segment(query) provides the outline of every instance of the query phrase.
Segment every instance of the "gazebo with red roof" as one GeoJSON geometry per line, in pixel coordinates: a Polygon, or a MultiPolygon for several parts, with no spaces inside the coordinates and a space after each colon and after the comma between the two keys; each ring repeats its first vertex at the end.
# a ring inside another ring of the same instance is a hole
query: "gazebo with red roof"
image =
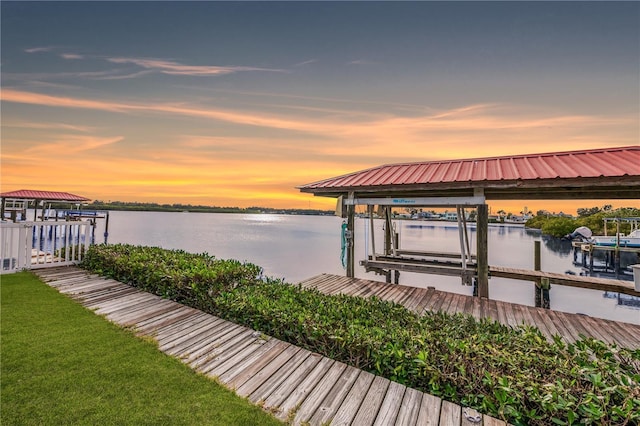
{"type": "Polygon", "coordinates": [[[87,198],[66,192],[44,191],[23,189],[21,190],[6,192],[0,194],[0,198],[2,198],[0,218],[4,219],[5,211],[11,211],[14,215],[13,219],[15,220],[15,212],[20,211],[24,211],[31,202],[36,208],[41,202],[44,211],[44,203],[64,203],[73,204],[84,203],[91,200],[87,198]]]}
{"type": "MultiPolygon", "coordinates": [[[[486,200],[519,200],[542,199],[557,200],[580,199],[640,199],[640,146],[623,147],[524,155],[395,164],[384,165],[318,181],[298,187],[301,192],[322,196],[338,198],[338,211],[346,210],[347,228],[353,236],[355,205],[367,205],[371,214],[374,206],[383,206],[389,218],[391,207],[396,206],[477,208],[477,270],[478,296],[488,297],[488,281],[489,269],[487,257],[488,210],[486,200]]],[[[352,239],[347,251],[347,276],[354,277],[354,255],[352,239]]]]}

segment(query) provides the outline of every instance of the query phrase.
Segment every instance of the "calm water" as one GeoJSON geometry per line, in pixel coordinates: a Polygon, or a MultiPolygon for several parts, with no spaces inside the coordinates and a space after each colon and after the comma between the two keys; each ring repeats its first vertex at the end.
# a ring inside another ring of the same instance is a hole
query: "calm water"
{"type": "MultiPolygon", "coordinates": [[[[344,274],[340,259],[340,237],[342,218],[325,216],[256,215],[147,212],[126,212],[112,211],[110,215],[109,242],[156,246],[199,253],[206,252],[219,258],[231,258],[254,263],[263,267],[266,275],[281,278],[294,283],[321,273],[344,274]]],[[[617,305],[615,300],[602,297],[604,292],[559,286],[553,286],[551,290],[551,309],[574,313],[578,312],[600,317],[640,324],[640,310],[617,305]]],[[[541,239],[541,234],[514,226],[490,226],[489,231],[489,264],[533,270],[534,241],[541,239]]],[[[396,221],[402,249],[415,249],[460,252],[456,223],[411,221],[396,221]]],[[[533,283],[492,277],[490,281],[490,298],[529,305],[534,305],[533,283]]],[[[570,245],[553,239],[542,242],[542,270],[550,272],[580,272],[580,268],[573,265],[573,257],[570,245]]],[[[401,273],[400,283],[422,287],[433,286],[441,290],[471,295],[471,287],[460,285],[460,278],[419,274],[401,273]]],[[[359,262],[368,252],[368,220],[356,219],[356,255],[359,262]]],[[[356,276],[380,281],[384,279],[372,273],[367,274],[356,262],[356,276]]],[[[382,221],[376,221],[376,242],[379,252],[382,242],[382,221]]],[[[472,252],[475,252],[475,229],[470,229],[472,252]]]]}

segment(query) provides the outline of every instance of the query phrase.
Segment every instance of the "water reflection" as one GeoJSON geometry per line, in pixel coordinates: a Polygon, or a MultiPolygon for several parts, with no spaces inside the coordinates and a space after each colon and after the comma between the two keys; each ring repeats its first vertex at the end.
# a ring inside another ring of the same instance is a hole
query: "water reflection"
{"type": "Polygon", "coordinates": [[[544,235],[541,238],[546,248],[552,252],[562,257],[567,257],[572,255],[573,249],[571,241],[544,235]]]}

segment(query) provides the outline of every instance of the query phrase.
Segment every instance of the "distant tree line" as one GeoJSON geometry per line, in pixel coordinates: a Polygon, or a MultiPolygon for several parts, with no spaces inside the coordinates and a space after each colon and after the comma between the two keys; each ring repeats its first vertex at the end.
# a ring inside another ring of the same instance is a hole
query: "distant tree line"
{"type": "Polygon", "coordinates": [[[86,210],[109,210],[132,211],[150,211],[173,212],[219,213],[269,214],[284,214],[307,215],[334,215],[334,210],[300,209],[282,209],[254,206],[245,208],[237,207],[231,207],[209,206],[185,204],[178,203],[170,204],[147,203],[137,202],[107,201],[96,200],[89,204],[82,207],[86,210]]]}
{"type": "MultiPolygon", "coordinates": [[[[584,225],[593,231],[594,235],[604,235],[604,218],[617,218],[640,217],[640,209],[631,207],[626,207],[615,209],[610,205],[606,205],[601,208],[600,207],[582,208],[577,209],[578,216],[575,218],[568,216],[555,216],[543,210],[538,211],[536,216],[526,222],[525,226],[531,228],[541,229],[542,233],[548,235],[556,237],[562,237],[572,232],[577,228],[584,225]]],[[[626,233],[630,232],[630,224],[626,223],[621,223],[620,232],[626,233]]],[[[616,230],[615,225],[610,223],[606,233],[609,235],[615,234],[616,230]]]]}

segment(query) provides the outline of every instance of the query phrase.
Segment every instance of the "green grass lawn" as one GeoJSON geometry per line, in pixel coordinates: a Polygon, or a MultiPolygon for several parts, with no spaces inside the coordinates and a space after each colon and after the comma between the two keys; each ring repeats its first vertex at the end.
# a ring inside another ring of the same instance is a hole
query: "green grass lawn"
{"type": "Polygon", "coordinates": [[[197,374],[177,360],[161,353],[153,343],[141,340],[128,331],[117,327],[46,285],[29,272],[1,276],[1,339],[0,346],[1,368],[0,423],[4,425],[41,424],[61,424],[204,425],[275,425],[280,423],[269,415],[205,377],[197,374]]]}

